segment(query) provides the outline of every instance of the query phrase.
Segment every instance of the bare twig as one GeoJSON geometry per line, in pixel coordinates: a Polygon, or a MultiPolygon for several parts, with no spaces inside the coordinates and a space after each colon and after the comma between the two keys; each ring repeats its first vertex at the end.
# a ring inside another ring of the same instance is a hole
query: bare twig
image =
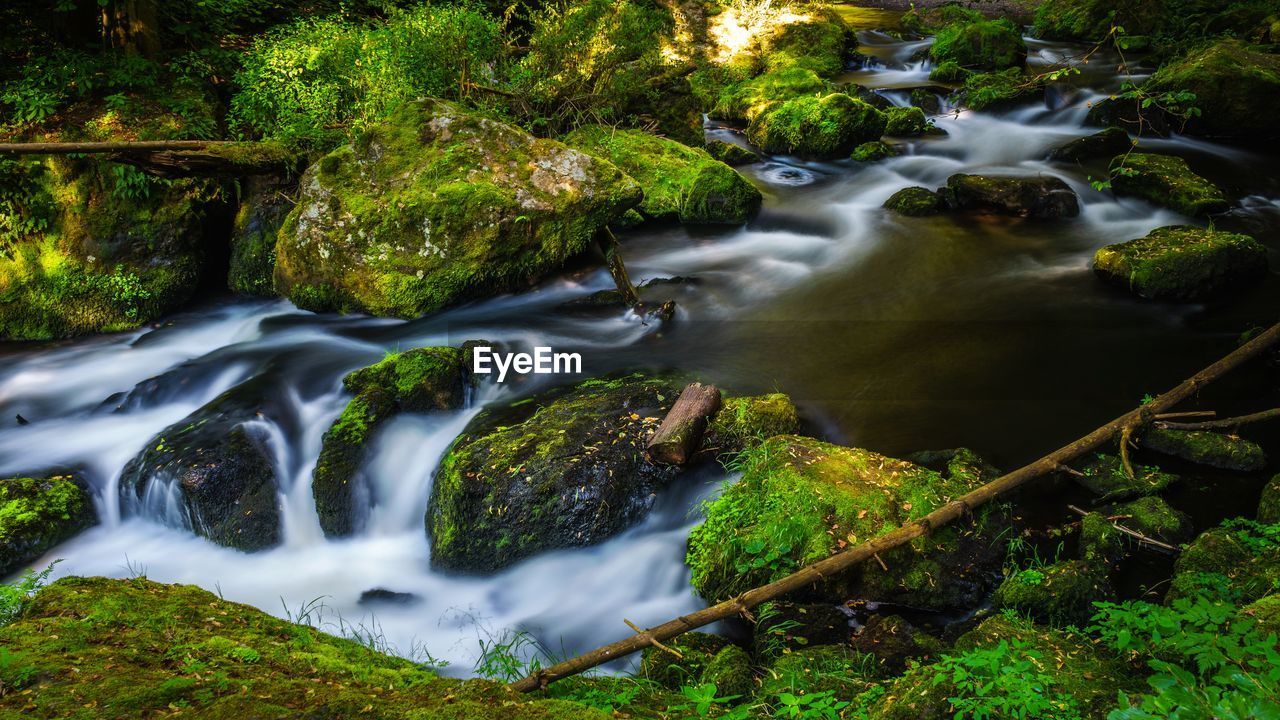
{"type": "Polygon", "coordinates": [[[1166,429],[1185,430],[1205,430],[1234,428],[1242,425],[1280,418],[1280,408],[1267,410],[1241,416],[1189,423],[1157,420],[1156,426],[1166,429]]]}

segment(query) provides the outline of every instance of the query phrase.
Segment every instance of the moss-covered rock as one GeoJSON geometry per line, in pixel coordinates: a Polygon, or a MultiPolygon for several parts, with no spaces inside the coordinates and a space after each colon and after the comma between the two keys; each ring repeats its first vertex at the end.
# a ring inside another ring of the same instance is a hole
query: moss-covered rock
{"type": "Polygon", "coordinates": [[[15,201],[0,209],[0,274],[0,339],[48,339],[134,328],[146,324],[187,301],[198,284],[204,259],[204,221],[214,187],[213,182],[192,180],[166,181],[148,177],[132,167],[87,159],[62,158],[34,161],[0,161],[0,182],[15,201]]]}
{"type": "Polygon", "coordinates": [[[702,672],[699,684],[711,684],[716,686],[718,696],[740,698],[748,696],[755,690],[755,678],[751,656],[743,649],[736,645],[728,645],[713,656],[702,672]]]}
{"type": "Polygon", "coordinates": [[[1030,177],[985,176],[965,174],[949,176],[944,194],[949,205],[960,211],[984,214],[994,214],[1037,219],[1053,219],[1079,215],[1079,204],[1076,195],[1064,181],[1053,176],[1030,177]]]}
{"type": "Polygon", "coordinates": [[[656,491],[673,477],[674,469],[650,464],[644,457],[645,442],[681,389],[675,382],[638,375],[593,379],[480,413],[455,441],[437,470],[426,520],[435,567],[472,572],[491,572],[545,550],[593,545],[616,534],[642,518],[652,506],[656,491]]]}
{"type": "Polygon", "coordinates": [[[1011,106],[1024,101],[1036,98],[1043,98],[1045,82],[1040,76],[1028,74],[1019,68],[1009,68],[1002,71],[971,74],[965,78],[959,96],[963,105],[973,110],[984,110],[1011,106]]]}
{"type": "Polygon", "coordinates": [[[1105,157],[1111,158],[1129,149],[1133,143],[1123,129],[1112,127],[1082,138],[1071,141],[1053,150],[1049,159],[1067,162],[1076,162],[1105,157]]]}
{"type": "Polygon", "coordinates": [[[357,511],[368,496],[368,486],[361,474],[362,464],[370,443],[383,423],[400,413],[459,409],[463,404],[468,372],[466,351],[451,347],[428,347],[390,354],[378,363],[352,372],[343,379],[344,388],[354,396],[324,435],[321,451],[313,472],[312,489],[321,528],[327,536],[346,536],[357,530],[363,519],[357,511]]]}
{"type": "MultiPolygon", "coordinates": [[[[689,632],[663,644],[681,654],[677,656],[658,647],[648,647],[644,649],[637,674],[640,678],[654,682],[669,689],[678,690],[687,686],[695,686],[701,683],[705,673],[722,651],[734,646],[730,641],[720,636],[699,632],[689,632]]],[[[729,657],[721,666],[729,665],[729,657]]]]}
{"type": "Polygon", "coordinates": [[[921,135],[927,130],[928,124],[923,110],[917,107],[894,107],[884,111],[886,120],[885,135],[893,136],[912,137],[921,135]]]}
{"type": "Polygon", "coordinates": [[[1130,479],[1120,459],[1114,455],[1097,454],[1082,465],[1079,469],[1080,474],[1072,476],[1078,483],[1099,497],[1099,501],[1114,501],[1158,494],[1178,480],[1177,476],[1162,471],[1155,467],[1133,463],[1134,477],[1130,479]]]}
{"type": "Polygon", "coordinates": [[[781,392],[757,396],[736,396],[724,398],[720,409],[708,425],[704,438],[703,447],[720,455],[737,452],[756,445],[771,437],[795,432],[799,422],[797,409],[789,397],[781,392]]]}
{"type": "Polygon", "coordinates": [[[852,639],[852,645],[855,650],[874,656],[885,675],[901,673],[913,659],[917,661],[938,656],[945,649],[941,640],[916,627],[899,615],[875,614],[870,617],[857,635],[852,639]]]}
{"type": "Polygon", "coordinates": [[[1046,0],[1036,8],[1033,32],[1037,37],[1056,40],[1087,41],[1098,41],[1108,38],[1113,24],[1123,27],[1126,34],[1145,35],[1158,28],[1161,18],[1165,11],[1165,0],[1046,0]]]}
{"type": "MultiPolygon", "coordinates": [[[[687,558],[695,589],[707,600],[719,601],[779,578],[851,544],[863,542],[921,516],[985,482],[985,472],[959,457],[946,474],[861,449],[842,447],[799,436],[777,436],[741,455],[742,478],[707,507],[707,520],[691,533],[687,558]]],[[[1001,524],[995,511],[983,508],[968,522],[950,525],[882,556],[889,571],[874,563],[865,564],[814,589],[814,594],[838,603],[855,596],[866,600],[895,601],[922,608],[954,608],[975,601],[989,589],[998,565],[990,536],[1001,524]]]]}
{"type": "Polygon", "coordinates": [[[829,692],[841,699],[851,698],[872,687],[871,679],[879,673],[874,656],[856,652],[847,646],[825,645],[801,649],[779,655],[763,672],[757,697],[768,699],[783,693],[798,695],[829,692]]]}
{"type": "Polygon", "coordinates": [[[819,96],[829,92],[829,83],[812,70],[792,67],[767,72],[745,81],[727,86],[721,91],[711,112],[711,116],[728,120],[751,121],[775,104],[802,97],[819,96]]]}
{"type": "Polygon", "coordinates": [[[850,158],[856,162],[873,162],[898,155],[898,151],[892,146],[882,141],[872,141],[857,146],[851,153],[850,158]]]}
{"type": "Polygon", "coordinates": [[[1167,599],[1203,594],[1219,595],[1237,603],[1248,603],[1280,590],[1280,526],[1238,519],[1229,521],[1198,536],[1177,558],[1167,599]]]}
{"type": "Polygon", "coordinates": [[[1263,489],[1257,512],[1257,522],[1271,524],[1280,523],[1280,474],[1271,479],[1263,489]]]}
{"type": "Polygon", "coordinates": [[[935,82],[949,84],[962,84],[974,73],[963,67],[958,63],[952,60],[948,60],[940,63],[932,68],[928,77],[931,82],[935,82]]]}
{"type": "Polygon", "coordinates": [[[822,645],[847,645],[852,632],[849,617],[842,609],[832,604],[820,603],[797,603],[785,601],[775,601],[763,605],[756,609],[756,620],[753,632],[753,650],[759,662],[766,663],[784,653],[822,645]]]}
{"type": "Polygon", "coordinates": [[[1154,496],[1145,496],[1129,502],[1103,506],[1081,519],[1080,557],[1087,562],[1109,564],[1121,558],[1132,538],[1119,530],[1117,524],[1149,538],[1170,544],[1179,544],[1191,538],[1192,527],[1189,517],[1171,506],[1164,499],[1154,496]]]}
{"type": "Polygon", "coordinates": [[[57,545],[96,523],[96,513],[90,494],[73,476],[55,475],[41,478],[23,477],[0,479],[0,578],[12,574],[57,545]]]}
{"type": "Polygon", "coordinates": [[[1241,608],[1239,612],[1238,617],[1251,619],[1257,623],[1259,631],[1263,634],[1275,634],[1280,637],[1280,595],[1268,595],[1241,608]]]}
{"type": "Polygon", "coordinates": [[[1143,447],[1197,464],[1241,472],[1255,472],[1264,468],[1267,462],[1265,453],[1259,445],[1243,438],[1212,432],[1152,428],[1143,433],[1141,443],[1143,447]]]}
{"type": "Polygon", "coordinates": [[[752,119],[747,129],[747,134],[752,143],[767,152],[792,154],[808,158],[831,159],[847,156],[857,145],[878,139],[885,133],[886,119],[883,113],[866,103],[843,93],[804,96],[770,105],[752,119]]]}
{"type": "Polygon", "coordinates": [[[1175,156],[1135,153],[1118,156],[1113,160],[1110,173],[1112,190],[1117,194],[1135,196],[1190,216],[1203,216],[1228,210],[1229,204],[1221,190],[1211,182],[1192,172],[1184,159],[1175,156]]]}
{"type": "Polygon", "coordinates": [[[1112,599],[1113,593],[1107,578],[1106,568],[1081,560],[1069,560],[1042,567],[1020,570],[1010,575],[995,591],[992,600],[996,609],[1009,609],[1043,623],[1055,626],[1073,625],[1083,627],[1094,612],[1092,602],[1112,599]]]}
{"type": "Polygon", "coordinates": [[[462,300],[516,289],[562,266],[566,259],[586,249],[597,231],[642,200],[641,188],[611,164],[550,140],[537,139],[519,129],[443,101],[427,100],[401,105],[386,121],[360,134],[356,141],[323,157],[301,178],[299,201],[279,232],[275,287],[302,308],[407,317],[430,313],[462,300]]]}
{"type": "Polygon", "coordinates": [[[1196,98],[1189,103],[1199,112],[1186,120],[1185,129],[1191,133],[1234,140],[1255,142],[1259,140],[1280,138],[1280,55],[1256,50],[1237,40],[1226,39],[1190,52],[1182,58],[1165,64],[1143,86],[1144,92],[1156,96],[1166,93],[1192,93],[1196,98]]]}
{"type": "Polygon", "coordinates": [[[938,193],[923,187],[914,186],[905,188],[896,192],[886,200],[883,207],[905,216],[912,217],[920,217],[936,215],[944,212],[946,208],[938,193]]]}
{"type": "Polygon", "coordinates": [[[844,71],[847,59],[857,42],[852,32],[841,20],[838,13],[820,6],[809,6],[807,17],[777,26],[761,43],[761,52],[766,71],[796,68],[810,70],[823,77],[833,77],[844,71]]]}
{"type": "Polygon", "coordinates": [[[598,125],[589,125],[577,129],[563,139],[566,144],[611,162],[639,183],[645,196],[637,210],[648,219],[676,219],[685,223],[744,223],[759,210],[762,200],[760,192],[729,166],[715,159],[705,150],[694,148],[638,130],[627,130],[598,125]]]}
{"type": "Polygon", "coordinates": [[[721,140],[716,139],[706,142],[706,151],[715,159],[730,166],[739,166],[759,162],[759,156],[752,150],[737,144],[721,140]]]}
{"type": "Polygon", "coordinates": [[[1005,18],[992,20],[971,18],[946,25],[937,31],[934,43],[930,48],[930,57],[937,63],[953,62],[962,67],[989,70],[997,70],[1025,65],[1027,49],[1017,25],[1005,18]]]}
{"type": "Polygon", "coordinates": [[[143,579],[64,578],[39,593],[16,622],[0,628],[0,642],[7,660],[0,668],[0,679],[10,691],[0,695],[0,716],[54,720],[155,717],[172,713],[175,707],[194,717],[279,719],[315,716],[317,712],[332,718],[364,717],[405,720],[605,720],[609,714],[564,700],[531,699],[493,681],[444,679],[421,664],[375,652],[363,644],[279,619],[253,608],[219,599],[216,595],[193,586],[160,584],[143,579]]]}
{"type": "Polygon", "coordinates": [[[1147,299],[1174,301],[1201,301],[1245,288],[1266,276],[1268,264],[1266,249],[1249,236],[1192,226],[1168,226],[1155,229],[1145,237],[1103,247],[1095,253],[1093,264],[1095,273],[1105,281],[1147,299]]]}
{"type": "Polygon", "coordinates": [[[275,294],[273,283],[278,232],[293,205],[293,194],[296,190],[296,180],[268,175],[254,175],[244,181],[242,198],[233,224],[230,242],[230,263],[227,284],[232,291],[246,295],[270,296],[275,294]]]}
{"type": "Polygon", "coordinates": [[[221,545],[245,551],[261,550],[278,544],[281,539],[274,458],[263,437],[249,427],[263,409],[266,401],[265,378],[261,376],[232,388],[150,439],[141,453],[124,467],[118,486],[124,511],[163,515],[175,501],[179,504],[187,528],[221,545]]]}

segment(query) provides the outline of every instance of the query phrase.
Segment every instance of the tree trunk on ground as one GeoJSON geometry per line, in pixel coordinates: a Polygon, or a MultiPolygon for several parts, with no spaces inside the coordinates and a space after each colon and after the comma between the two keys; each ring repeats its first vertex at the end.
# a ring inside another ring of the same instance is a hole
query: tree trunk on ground
{"type": "Polygon", "coordinates": [[[721,407],[721,392],[714,386],[691,383],[683,391],[662,422],[647,446],[647,455],[652,462],[674,465],[683,465],[699,448],[708,423],[721,407]]]}

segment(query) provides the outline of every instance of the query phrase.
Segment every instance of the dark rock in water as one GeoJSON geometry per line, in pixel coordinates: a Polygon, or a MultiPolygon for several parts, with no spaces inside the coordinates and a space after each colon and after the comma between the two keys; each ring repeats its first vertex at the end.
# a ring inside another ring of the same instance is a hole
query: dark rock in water
{"type": "Polygon", "coordinates": [[[263,439],[245,425],[259,418],[268,401],[265,375],[236,386],[150,439],[142,453],[128,463],[121,474],[120,489],[123,508],[161,509],[146,502],[147,497],[166,494],[163,485],[172,483],[177,489],[192,531],[222,545],[245,551],[261,550],[278,544],[281,537],[273,456],[263,439]]]}
{"type": "Polygon", "coordinates": [[[823,96],[807,95],[769,105],[752,119],[747,129],[748,139],[766,152],[788,154],[815,159],[833,159],[845,157],[858,145],[879,139],[885,133],[886,119],[884,113],[867,103],[843,93],[831,93],[823,96]]]}
{"type": "Polygon", "coordinates": [[[1145,133],[1162,137],[1170,135],[1176,127],[1181,127],[1181,122],[1172,127],[1170,118],[1163,112],[1149,109],[1145,111],[1140,109],[1140,100],[1116,97],[1101,99],[1093,104],[1086,116],[1085,124],[1093,126],[1110,127],[1124,130],[1141,127],[1145,133]]]}
{"type": "Polygon", "coordinates": [[[905,137],[912,137],[924,134],[928,127],[928,123],[923,110],[917,107],[895,107],[883,112],[886,119],[885,135],[905,137]]]}
{"type": "Polygon", "coordinates": [[[1251,441],[1214,432],[1153,428],[1143,433],[1141,443],[1143,447],[1201,465],[1241,472],[1256,472],[1266,467],[1266,456],[1262,448],[1251,441]]]}
{"type": "Polygon", "coordinates": [[[1079,138],[1057,148],[1051,152],[1049,159],[1070,162],[1078,162],[1090,159],[1114,156],[1125,151],[1131,146],[1132,142],[1126,132],[1118,128],[1108,128],[1084,138],[1079,138]]]}
{"type": "Polygon", "coordinates": [[[1121,461],[1117,456],[1100,454],[1091,459],[1078,469],[1081,474],[1072,476],[1077,482],[1091,492],[1100,496],[1100,501],[1119,500],[1157,494],[1161,492],[1178,480],[1176,476],[1153,467],[1133,463],[1134,477],[1130,478],[1124,469],[1121,461]]]}
{"type": "Polygon", "coordinates": [[[467,572],[493,572],[542,551],[598,544],[635,523],[651,509],[657,490],[674,478],[675,470],[650,464],[643,454],[646,440],[680,392],[680,385],[668,380],[632,375],[589,380],[480,413],[456,440],[437,470],[426,520],[432,547],[432,563],[438,568],[467,572]]]}
{"type": "Polygon", "coordinates": [[[1208,180],[1192,172],[1184,159],[1173,156],[1138,153],[1117,156],[1111,164],[1111,187],[1117,195],[1132,195],[1190,216],[1202,216],[1225,211],[1231,206],[1220,189],[1208,180]]]}
{"type": "Polygon", "coordinates": [[[920,217],[940,214],[946,210],[939,194],[926,188],[916,186],[902,189],[893,194],[884,204],[885,208],[909,217],[920,217]]]}
{"type": "Polygon", "coordinates": [[[1094,612],[1093,603],[1113,598],[1113,592],[1107,578],[1106,567],[1080,560],[1058,562],[1044,567],[1020,570],[1007,577],[993,595],[992,602],[997,609],[1009,609],[1040,622],[1053,626],[1085,625],[1094,612]]]}
{"type": "Polygon", "coordinates": [[[1116,524],[1155,540],[1176,545],[1191,539],[1192,529],[1190,517],[1174,508],[1161,498],[1154,496],[1146,496],[1130,502],[1101,506],[1081,520],[1080,557],[1087,562],[1107,564],[1113,563],[1126,554],[1126,549],[1137,541],[1116,528],[1116,524]]]}
{"type": "Polygon", "coordinates": [[[231,254],[227,285],[230,289],[238,293],[257,296],[272,296],[276,294],[273,285],[275,262],[275,248],[279,229],[293,206],[292,198],[297,189],[297,178],[256,175],[245,179],[244,195],[234,221],[230,240],[231,254]]]}
{"type": "Polygon", "coordinates": [[[1267,250],[1249,236],[1193,226],[1168,226],[1153,230],[1146,237],[1103,247],[1095,253],[1093,266],[1096,274],[1104,281],[1147,299],[1183,302],[1203,301],[1247,288],[1264,278],[1268,269],[1267,250]]]}
{"type": "Polygon", "coordinates": [[[358,603],[362,605],[374,605],[378,604],[403,606],[417,604],[423,599],[412,593],[394,591],[382,588],[374,588],[361,593],[358,603]]]}
{"type": "Polygon", "coordinates": [[[889,99],[871,89],[860,85],[852,84],[838,88],[849,95],[870,105],[878,110],[884,111],[892,109],[896,107],[889,99]]]}
{"type": "Polygon", "coordinates": [[[67,540],[96,523],[97,519],[91,495],[78,478],[66,475],[56,475],[47,477],[17,477],[0,479],[0,578],[13,574],[57,545],[67,540]]]}
{"type": "MultiPolygon", "coordinates": [[[[613,310],[626,308],[626,303],[621,292],[615,289],[607,289],[594,292],[586,296],[570,300],[557,307],[563,310],[589,310],[603,308],[613,310]]],[[[642,301],[660,306],[665,298],[658,289],[666,287],[692,285],[698,282],[698,278],[677,276],[669,278],[654,278],[637,285],[637,291],[642,301]]]]}
{"type": "Polygon", "coordinates": [[[929,115],[935,115],[941,113],[941,100],[936,92],[928,88],[914,88],[911,92],[910,98],[912,105],[919,108],[929,115]]]}
{"type": "Polygon", "coordinates": [[[759,156],[752,150],[737,144],[715,139],[707,141],[706,149],[711,156],[717,160],[731,166],[737,166],[749,164],[759,161],[759,156]]]}
{"type": "Polygon", "coordinates": [[[852,645],[855,650],[873,655],[878,659],[881,666],[891,674],[901,673],[906,667],[907,661],[935,656],[944,650],[942,642],[935,637],[917,628],[900,616],[876,614],[870,617],[860,632],[853,637],[852,645]]]}
{"type": "Polygon", "coordinates": [[[754,652],[759,660],[766,661],[787,652],[818,645],[843,645],[849,642],[852,632],[849,614],[832,604],[807,604],[779,601],[770,603],[756,612],[757,620],[754,630],[753,641],[754,652]]]}
{"type": "Polygon", "coordinates": [[[352,372],[343,379],[344,388],[355,395],[326,433],[313,475],[312,488],[321,527],[327,536],[344,536],[353,533],[360,519],[355,516],[358,497],[367,490],[360,473],[367,446],[383,423],[400,413],[458,409],[463,405],[468,377],[469,354],[464,349],[447,347],[428,347],[392,354],[375,364],[352,372]]]}
{"type": "Polygon", "coordinates": [[[966,212],[984,213],[1040,219],[1054,219],[1079,215],[1079,206],[1077,196],[1064,181],[1055,177],[1012,177],[957,174],[948,178],[947,186],[943,192],[948,203],[952,208],[966,212]]]}
{"type": "Polygon", "coordinates": [[[898,151],[892,146],[882,141],[871,141],[873,142],[864,143],[855,148],[850,155],[850,159],[856,162],[872,162],[898,155],[898,151]]]}

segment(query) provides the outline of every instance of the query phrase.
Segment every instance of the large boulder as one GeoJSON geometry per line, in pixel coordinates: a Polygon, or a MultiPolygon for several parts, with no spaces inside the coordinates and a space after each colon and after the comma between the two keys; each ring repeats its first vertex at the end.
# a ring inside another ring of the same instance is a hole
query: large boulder
{"type": "Polygon", "coordinates": [[[936,63],[953,62],[962,67],[986,70],[999,70],[1012,67],[1022,67],[1026,62],[1027,49],[1017,25],[1006,18],[991,20],[978,17],[950,23],[937,30],[934,43],[930,48],[930,56],[936,63]]]}
{"type": "Polygon", "coordinates": [[[56,475],[42,478],[20,477],[0,479],[0,579],[14,573],[60,543],[72,537],[96,522],[96,513],[90,494],[78,480],[72,476],[56,475]]]}
{"type": "Polygon", "coordinates": [[[1144,93],[1153,96],[1169,93],[1192,93],[1195,99],[1188,103],[1199,111],[1186,119],[1185,130],[1190,133],[1240,141],[1257,141],[1280,138],[1280,55],[1253,50],[1238,40],[1221,40],[1214,44],[1192,51],[1182,58],[1165,64],[1143,86],[1144,93]]]}
{"type": "Polygon", "coordinates": [[[1152,428],[1142,434],[1141,443],[1144,448],[1202,465],[1241,472],[1256,472],[1266,467],[1267,459],[1265,453],[1259,445],[1243,438],[1207,431],[1193,431],[1172,429],[1152,428]]]}
{"type": "Polygon", "coordinates": [[[368,505],[370,488],[361,473],[368,446],[384,423],[399,413],[457,409],[463,406],[468,372],[466,351],[450,347],[427,347],[391,354],[374,365],[351,372],[343,380],[344,388],[354,396],[324,435],[321,451],[313,472],[312,489],[321,528],[327,536],[344,536],[353,533],[364,518],[360,512],[368,505]]]}
{"type": "Polygon", "coordinates": [[[260,376],[227,391],[150,439],[142,452],[123,468],[119,486],[122,508],[126,514],[145,514],[181,524],[218,544],[245,551],[261,550],[278,544],[281,539],[274,458],[262,435],[249,426],[263,412],[268,394],[266,377],[260,376]]]}
{"type": "Polygon", "coordinates": [[[944,196],[950,206],[961,211],[1041,219],[1073,217],[1079,214],[1079,204],[1076,195],[1064,181],[1053,176],[1031,177],[986,176],[963,174],[956,174],[948,178],[944,196]]]}
{"type": "Polygon", "coordinates": [[[1158,494],[1177,482],[1178,476],[1162,471],[1156,467],[1132,463],[1133,476],[1126,471],[1120,458],[1106,454],[1098,454],[1084,462],[1077,473],[1072,475],[1076,482],[1095,495],[1099,496],[1099,502],[1124,500],[1158,494]]]}
{"type": "Polygon", "coordinates": [[[1200,301],[1242,289],[1265,277],[1268,267],[1266,249],[1249,236],[1193,226],[1168,226],[1153,230],[1146,237],[1103,247],[1095,253],[1093,264],[1095,273],[1105,281],[1148,299],[1175,301],[1200,301]]]}
{"type": "Polygon", "coordinates": [[[830,159],[845,157],[860,144],[879,139],[887,129],[885,115],[867,103],[843,93],[832,93],[825,95],[807,95],[769,105],[751,119],[746,132],[751,142],[766,152],[792,154],[807,158],[830,159]]]}
{"type": "Polygon", "coordinates": [[[1135,153],[1117,156],[1113,161],[1110,172],[1112,190],[1119,195],[1132,195],[1190,216],[1203,216],[1228,210],[1229,204],[1221,190],[1211,182],[1191,171],[1185,160],[1175,156],[1135,153]]]}
{"type": "Polygon", "coordinates": [[[1235,518],[1203,533],[1184,549],[1176,561],[1168,595],[1169,600],[1201,594],[1220,595],[1237,603],[1248,603],[1280,590],[1280,526],[1235,518]]]}
{"type": "Polygon", "coordinates": [[[593,379],[480,413],[455,441],[437,469],[426,519],[434,567],[467,572],[492,572],[543,551],[597,544],[635,523],[650,510],[657,491],[674,477],[674,469],[650,464],[643,455],[647,438],[681,391],[676,383],[637,375],[601,379],[593,379]]]}
{"type": "Polygon", "coordinates": [[[1050,154],[1050,159],[1068,162],[1077,162],[1104,157],[1111,158],[1129,149],[1133,145],[1127,132],[1119,128],[1111,127],[1088,136],[1076,139],[1054,149],[1050,154]]]}
{"type": "Polygon", "coordinates": [[[644,191],[644,199],[637,210],[648,219],[677,219],[684,223],[744,223],[758,211],[762,202],[761,193],[728,165],[713,158],[706,150],[694,148],[638,130],[619,129],[601,125],[588,125],[575,130],[563,139],[566,144],[611,162],[637,181],[644,191]]]}
{"type": "Polygon", "coordinates": [[[913,186],[902,189],[896,192],[885,201],[883,207],[905,216],[912,217],[922,217],[936,215],[945,211],[946,207],[940,194],[923,187],[913,186]]]}
{"type": "Polygon", "coordinates": [[[402,105],[383,122],[361,133],[354,142],[325,156],[303,174],[298,202],[280,230],[275,271],[275,288],[302,308],[406,317],[420,316],[466,299],[517,289],[561,267],[566,260],[586,249],[597,231],[642,200],[641,188],[611,164],[551,140],[538,139],[517,128],[443,101],[425,100],[402,105]]]}
{"type": "MultiPolygon", "coordinates": [[[[865,450],[834,445],[810,438],[786,435],[772,438],[741,455],[742,478],[707,507],[707,520],[691,533],[687,559],[696,591],[709,601],[720,601],[777,579],[848,546],[863,542],[922,516],[990,479],[988,469],[968,451],[949,454],[942,472],[865,450]]],[[[999,558],[995,556],[993,537],[1001,524],[999,512],[983,508],[971,520],[943,527],[913,543],[882,554],[885,565],[866,563],[813,589],[813,596],[839,604],[851,598],[902,603],[919,608],[963,608],[981,599],[998,574],[999,558]]]]}
{"type": "Polygon", "coordinates": [[[1158,28],[1165,11],[1166,0],[1047,0],[1038,6],[1035,13],[1034,30],[1036,37],[1055,40],[1098,41],[1108,38],[1114,25],[1122,26],[1128,35],[1147,35],[1158,28]]]}

